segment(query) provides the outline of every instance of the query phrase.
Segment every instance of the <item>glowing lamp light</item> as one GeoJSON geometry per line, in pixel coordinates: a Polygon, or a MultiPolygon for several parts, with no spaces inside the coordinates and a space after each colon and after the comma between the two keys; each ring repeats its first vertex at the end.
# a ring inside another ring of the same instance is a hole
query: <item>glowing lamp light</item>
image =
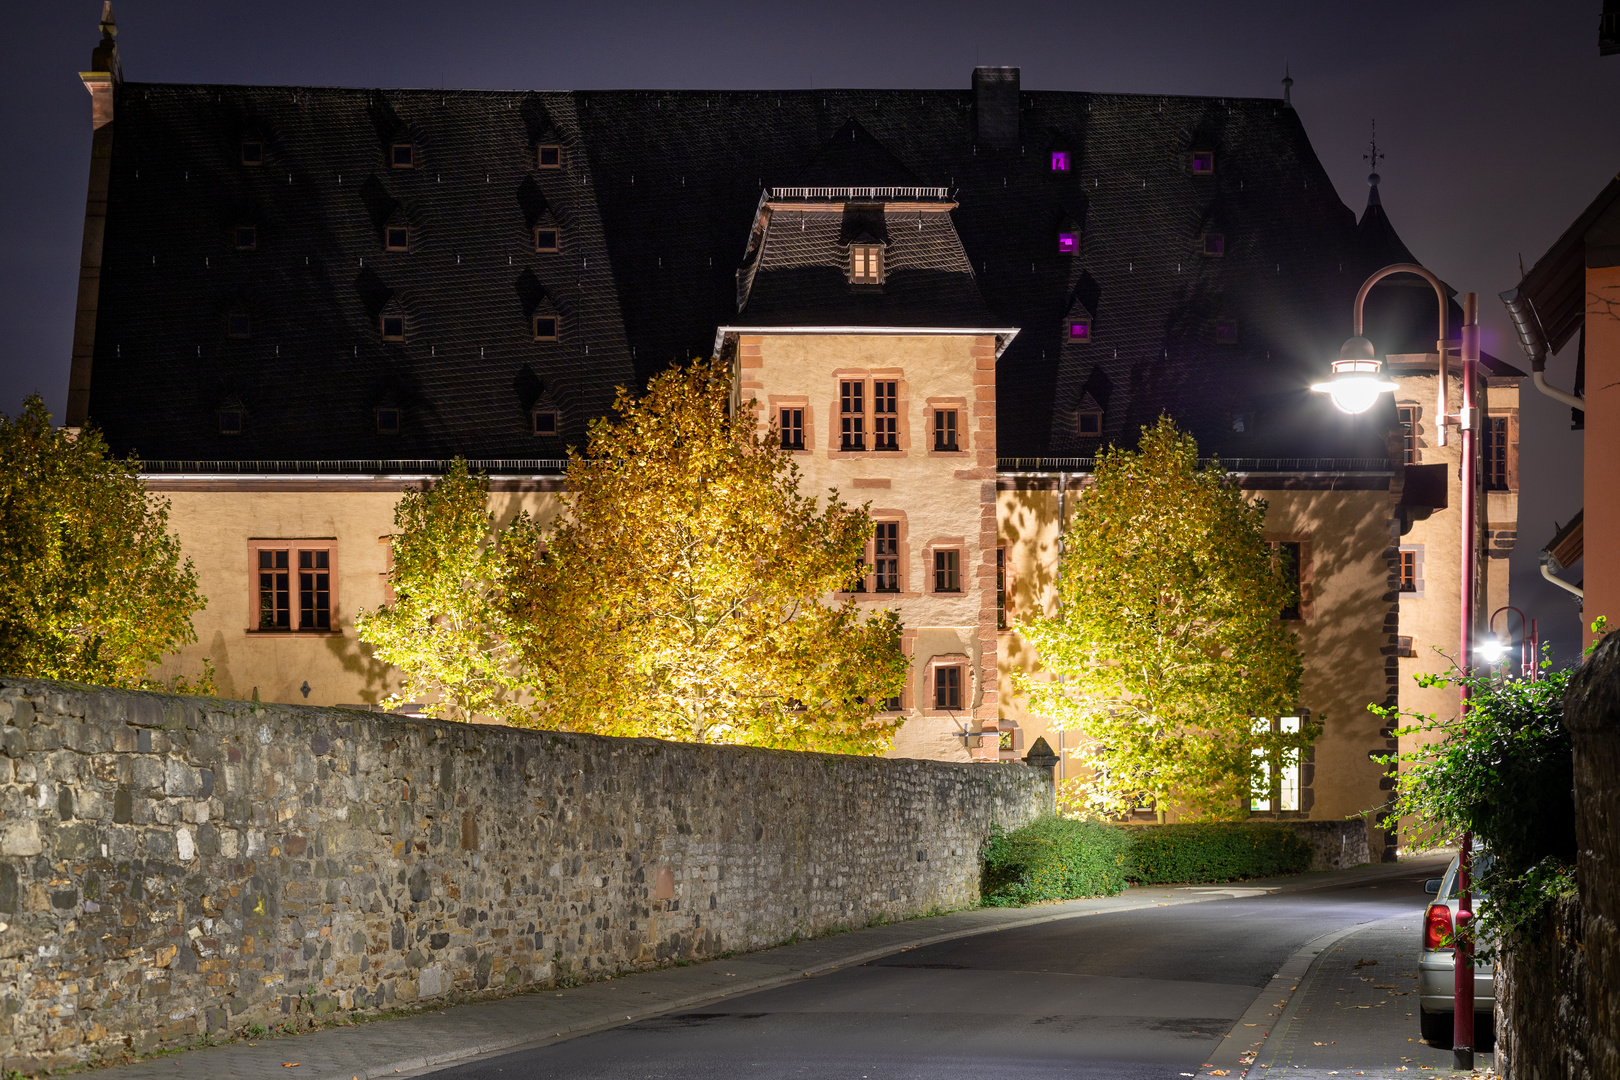
{"type": "Polygon", "coordinates": [[[1363,413],[1372,407],[1382,393],[1396,390],[1398,385],[1383,378],[1382,363],[1375,358],[1371,344],[1365,337],[1353,337],[1345,342],[1341,350],[1341,358],[1331,363],[1332,377],[1327,381],[1313,384],[1311,390],[1329,394],[1338,410],[1350,414],[1363,413]]]}
{"type": "Polygon", "coordinates": [[[1487,638],[1477,646],[1475,651],[1490,664],[1495,664],[1499,662],[1506,656],[1509,647],[1507,642],[1493,635],[1487,638]]]}

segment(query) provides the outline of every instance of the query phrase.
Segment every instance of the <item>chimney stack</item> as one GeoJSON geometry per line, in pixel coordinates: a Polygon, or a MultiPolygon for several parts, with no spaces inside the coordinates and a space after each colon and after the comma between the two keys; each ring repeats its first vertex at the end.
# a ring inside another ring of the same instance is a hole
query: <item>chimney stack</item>
{"type": "Polygon", "coordinates": [[[975,67],[972,78],[977,141],[992,146],[1007,148],[1018,146],[1020,136],[1020,69],[1016,67],[975,67]]]}

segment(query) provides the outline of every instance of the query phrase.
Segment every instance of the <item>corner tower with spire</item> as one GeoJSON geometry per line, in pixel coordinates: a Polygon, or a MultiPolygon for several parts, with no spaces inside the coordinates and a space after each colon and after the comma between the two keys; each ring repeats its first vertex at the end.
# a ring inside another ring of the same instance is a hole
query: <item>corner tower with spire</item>
{"type": "Polygon", "coordinates": [[[90,69],[79,74],[91,96],[93,136],[91,158],[65,422],[69,428],[81,428],[87,420],[100,289],[102,253],[106,221],[112,151],[115,101],[123,77],[116,39],[117,27],[110,0],[105,0],[100,22],[101,40],[92,52],[90,69]]]}

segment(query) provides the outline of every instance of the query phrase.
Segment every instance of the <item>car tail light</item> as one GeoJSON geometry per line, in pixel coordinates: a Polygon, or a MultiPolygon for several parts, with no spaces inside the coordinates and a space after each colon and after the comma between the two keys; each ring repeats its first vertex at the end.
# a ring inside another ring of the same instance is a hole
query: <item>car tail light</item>
{"type": "Polygon", "coordinates": [[[1452,917],[1448,906],[1443,903],[1434,903],[1426,911],[1423,947],[1427,950],[1438,950],[1450,947],[1444,942],[1453,932],[1452,917]]]}

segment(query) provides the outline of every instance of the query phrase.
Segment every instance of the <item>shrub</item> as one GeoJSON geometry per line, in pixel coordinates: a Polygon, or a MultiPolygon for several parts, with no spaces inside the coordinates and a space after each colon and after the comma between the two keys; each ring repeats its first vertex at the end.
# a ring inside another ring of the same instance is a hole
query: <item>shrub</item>
{"type": "Polygon", "coordinates": [[[1214,882],[1299,873],[1309,869],[1313,854],[1310,844],[1285,825],[1258,822],[1213,822],[1184,824],[1131,826],[1125,829],[1132,839],[1127,875],[1134,883],[1151,884],[1214,882]]]}
{"type": "Polygon", "coordinates": [[[1043,901],[1118,894],[1125,886],[1131,840],[1127,832],[1114,825],[1046,816],[1009,833],[994,827],[984,853],[983,900],[984,906],[1016,906],[1043,901]]]}

